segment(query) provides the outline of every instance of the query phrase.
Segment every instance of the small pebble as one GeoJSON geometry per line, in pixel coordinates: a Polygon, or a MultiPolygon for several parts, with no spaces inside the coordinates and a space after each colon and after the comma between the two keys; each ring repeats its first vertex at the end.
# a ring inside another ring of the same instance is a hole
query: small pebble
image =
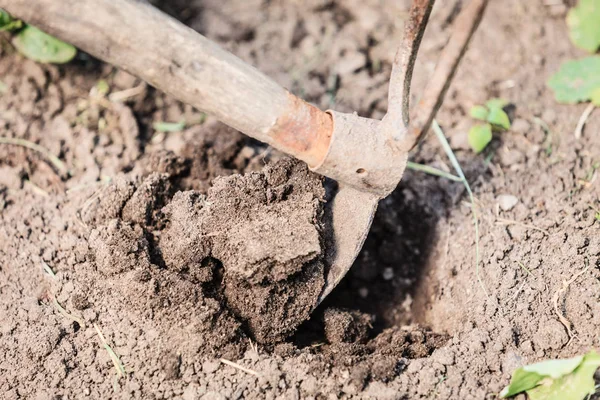
{"type": "Polygon", "coordinates": [[[503,211],[509,211],[515,207],[518,202],[518,198],[512,195],[506,194],[502,194],[497,197],[497,201],[500,207],[503,211]]]}
{"type": "Polygon", "coordinates": [[[521,118],[516,118],[512,124],[511,129],[511,130],[516,133],[523,134],[528,133],[531,128],[531,124],[526,120],[521,118]]]}
{"type": "Polygon", "coordinates": [[[358,291],[360,297],[362,298],[366,298],[368,296],[369,292],[368,288],[364,287],[360,287],[358,291]]]}
{"type": "Polygon", "coordinates": [[[218,360],[208,360],[210,361],[205,361],[202,366],[202,368],[203,372],[209,374],[216,371],[220,366],[221,364],[222,363],[218,360]]]}
{"type": "Polygon", "coordinates": [[[382,276],[384,280],[391,280],[394,276],[394,272],[392,268],[388,267],[384,269],[382,276]]]}

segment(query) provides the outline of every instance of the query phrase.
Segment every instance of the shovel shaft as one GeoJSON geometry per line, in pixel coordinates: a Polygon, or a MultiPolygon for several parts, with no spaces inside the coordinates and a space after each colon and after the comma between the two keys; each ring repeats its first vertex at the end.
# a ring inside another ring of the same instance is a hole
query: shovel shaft
{"type": "Polygon", "coordinates": [[[55,36],[71,43],[92,55],[136,75],[153,86],[215,117],[229,126],[298,158],[313,166],[319,164],[327,151],[333,127],[330,115],[294,96],[265,75],[196,32],[144,2],[128,0],[0,0],[0,7],[17,17],[55,36]]]}

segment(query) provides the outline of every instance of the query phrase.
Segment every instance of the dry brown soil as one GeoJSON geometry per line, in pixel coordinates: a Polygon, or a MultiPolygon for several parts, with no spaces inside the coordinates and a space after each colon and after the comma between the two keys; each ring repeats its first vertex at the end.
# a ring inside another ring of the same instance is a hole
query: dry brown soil
{"type": "MultiPolygon", "coordinates": [[[[324,279],[323,207],[327,199],[323,180],[291,160],[177,102],[127,74],[82,54],[65,67],[38,65],[14,53],[4,39],[0,55],[0,136],[32,140],[63,161],[67,170],[59,170],[38,153],[19,146],[0,145],[0,399],[138,398],[143,399],[325,399],[348,398],[401,399],[494,399],[517,366],[543,359],[576,355],[600,344],[600,223],[594,218],[599,209],[600,113],[592,113],[580,140],[572,135],[584,106],[558,106],[544,83],[564,60],[582,55],[568,42],[563,8],[540,1],[492,0],[438,117],[472,185],[479,224],[480,267],[475,268],[476,235],[465,189],[457,183],[409,170],[395,193],[382,201],[366,244],[349,274],[331,296],[311,314],[324,279]],[[474,156],[466,144],[470,107],[493,97],[509,99],[513,129],[498,135],[484,155],[474,156]],[[182,132],[156,133],[153,121],[189,122],[182,132]],[[126,369],[119,377],[99,332],[126,369]],[[95,87],[102,78],[111,88],[107,96],[95,87]],[[512,208],[505,205],[505,194],[519,200],[512,208]],[[225,365],[220,359],[236,362],[247,370],[225,365]]],[[[391,0],[197,0],[193,1],[154,1],[158,6],[256,66],[284,86],[320,106],[380,118],[386,110],[387,79],[410,2],[391,0]]],[[[435,6],[416,69],[413,99],[417,99],[447,39],[460,2],[452,0],[435,6]]],[[[449,170],[450,163],[431,134],[412,154],[412,160],[449,170]]]]}

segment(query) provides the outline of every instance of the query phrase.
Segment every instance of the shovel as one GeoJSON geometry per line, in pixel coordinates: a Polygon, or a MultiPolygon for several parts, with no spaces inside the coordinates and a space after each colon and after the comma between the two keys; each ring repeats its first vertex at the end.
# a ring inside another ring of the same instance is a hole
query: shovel
{"type": "Polygon", "coordinates": [[[326,212],[331,217],[325,261],[327,266],[326,282],[319,299],[319,304],[343,278],[354,262],[367,236],[379,201],[393,191],[401,179],[406,166],[408,153],[428,129],[442,101],[453,75],[471,37],[480,21],[488,0],[471,0],[456,18],[452,35],[418,104],[410,110],[409,99],[411,80],[418,49],[435,0],[413,0],[403,39],[394,61],[389,87],[388,112],[381,121],[329,110],[324,112],[293,95],[265,75],[186,26],[156,9],[145,1],[123,0],[0,0],[0,7],[17,17],[61,39],[71,43],[98,58],[128,71],[175,98],[215,117],[224,123],[307,163],[311,170],[339,182],[336,191],[326,206],[326,212]]]}

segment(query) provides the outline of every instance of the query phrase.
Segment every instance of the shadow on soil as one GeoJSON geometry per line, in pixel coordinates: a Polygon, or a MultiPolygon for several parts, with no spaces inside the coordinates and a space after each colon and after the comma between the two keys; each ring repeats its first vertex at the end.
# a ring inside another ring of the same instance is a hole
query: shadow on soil
{"type": "Polygon", "coordinates": [[[388,197],[381,202],[366,242],[353,267],[339,285],[313,314],[312,318],[301,327],[295,336],[295,341],[300,347],[323,340],[323,311],[329,307],[341,308],[371,314],[373,318],[371,336],[375,336],[387,328],[418,322],[422,323],[424,319],[421,314],[428,304],[414,304],[413,298],[427,298],[428,289],[423,279],[429,268],[434,268],[436,263],[432,253],[437,240],[437,224],[462,197],[465,188],[460,184],[409,171],[399,187],[388,197]]]}

